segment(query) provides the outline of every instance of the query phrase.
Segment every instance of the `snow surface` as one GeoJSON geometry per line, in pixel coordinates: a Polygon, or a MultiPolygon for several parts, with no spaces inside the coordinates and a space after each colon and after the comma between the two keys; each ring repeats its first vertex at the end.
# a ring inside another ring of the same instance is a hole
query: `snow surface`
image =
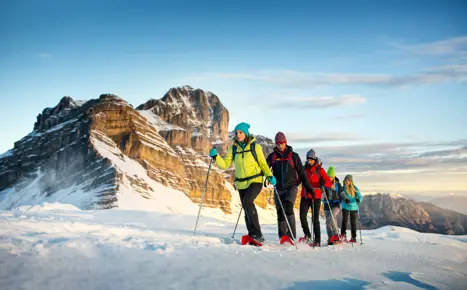
{"type": "Polygon", "coordinates": [[[363,232],[363,244],[315,248],[299,244],[299,251],[290,246],[277,244],[276,225],[267,223],[260,219],[267,242],[260,248],[239,245],[238,240],[246,231],[244,224],[239,225],[235,240],[231,239],[234,222],[203,216],[199,220],[197,234],[192,236],[197,214],[170,214],[155,212],[116,209],[96,211],[81,211],[69,205],[55,204],[45,204],[41,207],[22,207],[8,211],[0,211],[0,289],[232,289],[462,289],[467,285],[467,236],[445,236],[433,234],[422,234],[402,228],[388,227],[363,232]]]}
{"type": "Polygon", "coordinates": [[[79,107],[83,105],[90,100],[75,100],[74,103],[79,107]]]}
{"type": "Polygon", "coordinates": [[[95,204],[98,198],[98,194],[104,190],[109,189],[109,185],[103,185],[95,187],[91,190],[83,190],[95,180],[91,178],[80,184],[75,184],[71,186],[62,188],[49,196],[44,190],[44,186],[39,183],[44,175],[49,173],[45,172],[38,168],[36,174],[36,178],[29,180],[25,185],[21,183],[0,191],[0,209],[7,209],[22,206],[32,206],[41,204],[45,202],[52,203],[67,203],[79,208],[84,208],[86,209],[95,208],[95,204]]]}
{"type": "Polygon", "coordinates": [[[154,114],[151,110],[139,110],[138,112],[144,117],[148,120],[147,121],[155,127],[157,131],[164,131],[177,130],[184,131],[186,130],[178,126],[168,123],[161,119],[158,115],[154,114]]]}

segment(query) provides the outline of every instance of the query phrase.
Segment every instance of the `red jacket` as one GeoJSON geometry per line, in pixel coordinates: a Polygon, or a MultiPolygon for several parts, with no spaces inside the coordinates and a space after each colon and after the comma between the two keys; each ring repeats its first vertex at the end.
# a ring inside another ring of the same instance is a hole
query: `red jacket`
{"type": "MultiPolygon", "coordinates": [[[[317,166],[316,164],[311,167],[307,164],[305,167],[305,171],[306,175],[307,178],[314,190],[316,199],[321,199],[322,197],[322,193],[320,181],[317,174],[316,173],[316,169],[319,168],[319,170],[322,182],[324,182],[323,187],[328,188],[332,186],[332,183],[326,172],[321,166],[317,166]]],[[[302,187],[301,192],[301,196],[305,198],[305,188],[302,187]]],[[[311,194],[307,192],[307,198],[312,198],[311,194]]]]}

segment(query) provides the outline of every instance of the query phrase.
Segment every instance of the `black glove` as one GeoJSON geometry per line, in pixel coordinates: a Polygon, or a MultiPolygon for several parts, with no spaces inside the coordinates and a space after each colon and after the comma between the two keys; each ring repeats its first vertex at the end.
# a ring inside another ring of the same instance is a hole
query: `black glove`
{"type": "Polygon", "coordinates": [[[357,198],[356,201],[358,203],[360,203],[360,199],[357,198]]]}
{"type": "Polygon", "coordinates": [[[347,197],[345,200],[346,204],[350,204],[350,201],[347,197]]]}
{"type": "MultiPolygon", "coordinates": [[[[309,191],[306,192],[311,195],[313,200],[314,198],[315,200],[315,193],[313,189],[311,192],[309,191]]],[[[307,195],[306,198],[308,198],[307,195]]]]}

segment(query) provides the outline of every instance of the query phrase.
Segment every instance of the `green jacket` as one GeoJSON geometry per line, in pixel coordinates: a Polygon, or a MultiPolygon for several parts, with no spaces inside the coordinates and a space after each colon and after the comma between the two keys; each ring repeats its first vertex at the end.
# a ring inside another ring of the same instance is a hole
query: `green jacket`
{"type": "MultiPolygon", "coordinates": [[[[228,148],[228,152],[224,158],[217,156],[216,161],[217,166],[222,169],[226,169],[230,167],[233,161],[235,168],[235,177],[238,179],[242,179],[257,175],[263,172],[264,176],[268,177],[273,175],[268,166],[261,146],[258,142],[254,147],[258,159],[257,163],[250,150],[251,143],[256,141],[255,137],[250,136],[250,139],[244,149],[236,141],[228,148]],[[233,146],[237,146],[235,160],[232,160],[233,146]]],[[[251,183],[263,183],[263,176],[259,176],[243,181],[236,181],[236,185],[238,189],[247,189],[251,183]]]]}

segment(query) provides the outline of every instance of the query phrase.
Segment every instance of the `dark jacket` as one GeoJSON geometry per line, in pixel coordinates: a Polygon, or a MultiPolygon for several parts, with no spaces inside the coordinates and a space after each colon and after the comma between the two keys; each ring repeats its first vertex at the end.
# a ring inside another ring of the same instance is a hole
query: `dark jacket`
{"type": "Polygon", "coordinates": [[[287,146],[284,152],[280,152],[275,146],[273,153],[269,154],[269,155],[266,159],[269,167],[272,167],[272,171],[277,181],[276,186],[279,189],[283,190],[287,190],[302,183],[302,185],[308,190],[306,191],[312,192],[312,188],[309,182],[306,177],[304,169],[300,158],[298,154],[294,152],[291,146],[287,145],[287,146]],[[291,157],[291,161],[288,160],[289,156],[291,157]]]}
{"type": "Polygon", "coordinates": [[[328,200],[331,207],[332,208],[336,207],[340,207],[341,203],[345,198],[343,191],[344,191],[343,187],[340,183],[338,178],[336,176],[334,179],[333,186],[334,184],[334,188],[333,190],[330,186],[329,188],[325,188],[327,200],[324,197],[323,200],[324,210],[328,210],[330,209],[328,204],[328,200]]]}

